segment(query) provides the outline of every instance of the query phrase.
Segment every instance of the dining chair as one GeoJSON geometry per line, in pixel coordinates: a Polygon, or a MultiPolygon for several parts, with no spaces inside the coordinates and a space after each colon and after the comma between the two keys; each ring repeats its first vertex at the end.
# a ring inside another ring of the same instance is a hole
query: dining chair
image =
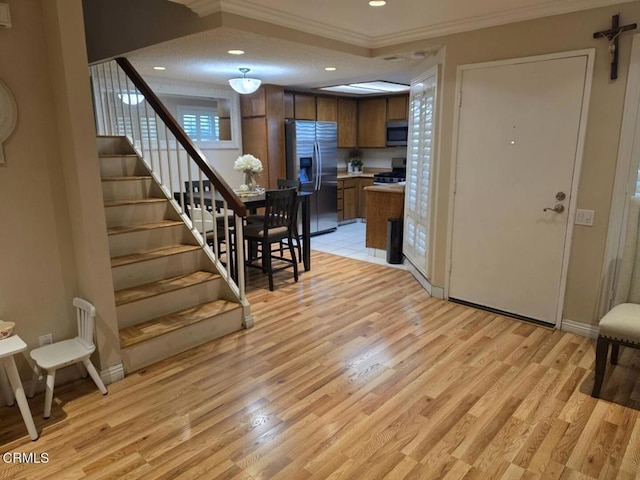
{"type": "MultiPolygon", "coordinates": [[[[302,261],[301,241],[299,233],[298,222],[298,204],[296,201],[296,205],[294,214],[293,233],[292,237],[295,243],[294,245],[298,252],[298,262],[302,261]]],[[[296,188],[296,191],[299,192],[301,188],[301,183],[299,180],[287,179],[277,179],[277,189],[292,188],[296,188]]],[[[284,239],[280,243],[280,253],[282,257],[284,247],[288,241],[288,239],[284,239]]]]}
{"type": "MultiPolygon", "coordinates": [[[[296,201],[294,216],[293,214],[294,219],[292,237],[294,245],[298,252],[297,258],[298,262],[302,261],[301,239],[300,238],[298,223],[298,204],[296,201]]],[[[301,187],[301,184],[299,180],[285,179],[277,179],[277,189],[295,188],[298,193],[301,187]]],[[[248,215],[246,219],[247,223],[262,223],[264,219],[264,215],[260,214],[251,214],[253,215],[248,215]]],[[[289,246],[287,244],[289,240],[285,238],[280,243],[280,255],[283,255],[284,248],[289,246]]]]}
{"type": "Polygon", "coordinates": [[[211,191],[211,184],[208,179],[201,182],[198,180],[190,181],[184,181],[185,188],[185,192],[188,193],[192,191],[195,192],[200,192],[200,187],[202,182],[202,189],[204,191],[211,191]]]}
{"type": "Polygon", "coordinates": [[[224,215],[218,212],[215,217],[209,210],[198,207],[189,208],[189,216],[194,226],[203,236],[208,245],[214,247],[214,236],[217,231],[218,255],[221,256],[225,253],[228,259],[231,263],[231,267],[233,272],[234,265],[233,258],[231,254],[232,248],[228,248],[228,244],[233,246],[233,241],[235,218],[230,214],[228,224],[229,228],[229,242],[227,243],[224,232],[224,215]],[[216,226],[214,231],[214,221],[216,226]]]}
{"type": "Polygon", "coordinates": [[[96,310],[94,306],[86,300],[77,297],[73,299],[73,304],[76,309],[78,335],[74,338],[39,347],[30,352],[30,356],[35,363],[33,376],[30,388],[29,397],[33,397],[38,379],[41,377],[41,370],[47,371],[45,397],[44,418],[49,418],[51,410],[56,371],[61,368],[75,364],[82,363],[96,385],[103,395],[107,395],[107,390],[94,366],[90,360],[90,356],[95,351],[94,336],[94,331],[96,310]]]}
{"type": "Polygon", "coordinates": [[[609,349],[611,345],[611,365],[617,365],[620,346],[631,347],[640,350],[640,223],[640,198],[632,197],[629,201],[627,216],[627,230],[625,235],[623,252],[619,264],[616,292],[613,301],[614,307],[601,318],[598,327],[598,335],[596,347],[596,358],[593,390],[591,396],[599,398],[604,379],[609,349]]]}
{"type": "Polygon", "coordinates": [[[261,223],[255,222],[246,224],[243,231],[244,237],[250,245],[260,247],[249,249],[257,251],[257,255],[247,259],[246,266],[261,268],[269,277],[269,290],[274,291],[273,276],[274,270],[279,270],[293,266],[294,280],[298,281],[297,259],[293,245],[293,226],[296,221],[297,188],[287,188],[277,190],[266,190],[265,195],[265,212],[261,223]],[[282,239],[287,239],[290,258],[280,255],[275,255],[271,246],[275,243],[280,244],[282,239]],[[273,268],[273,258],[285,262],[285,266],[275,269],[273,268]],[[260,266],[252,263],[257,260],[261,261],[260,266]]]}

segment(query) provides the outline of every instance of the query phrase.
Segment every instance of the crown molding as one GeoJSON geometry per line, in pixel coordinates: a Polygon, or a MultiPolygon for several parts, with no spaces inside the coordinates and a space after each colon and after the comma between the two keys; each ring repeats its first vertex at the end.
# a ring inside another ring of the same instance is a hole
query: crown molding
{"type": "Polygon", "coordinates": [[[372,49],[385,47],[500,25],[613,5],[627,2],[619,0],[580,0],[560,2],[556,0],[549,1],[541,5],[523,7],[497,13],[461,19],[421,28],[403,31],[387,35],[369,36],[347,31],[331,25],[263,6],[250,1],[228,0],[168,0],[183,5],[189,8],[201,17],[219,12],[225,12],[324,37],[358,46],[372,49]]]}
{"type": "MultiPolygon", "coordinates": [[[[253,2],[233,0],[211,0],[219,3],[223,12],[253,19],[307,33],[340,41],[361,47],[369,48],[369,45],[373,43],[376,38],[348,31],[329,24],[294,15],[285,11],[268,8],[253,2]]],[[[206,0],[196,0],[199,1],[208,1],[206,0]]]]}
{"type": "Polygon", "coordinates": [[[626,2],[618,0],[578,0],[570,4],[553,2],[542,5],[525,7],[508,11],[446,22],[424,28],[409,30],[392,34],[379,36],[374,38],[368,48],[378,48],[391,46],[409,42],[428,39],[491,27],[540,18],[609,6],[626,2]]]}

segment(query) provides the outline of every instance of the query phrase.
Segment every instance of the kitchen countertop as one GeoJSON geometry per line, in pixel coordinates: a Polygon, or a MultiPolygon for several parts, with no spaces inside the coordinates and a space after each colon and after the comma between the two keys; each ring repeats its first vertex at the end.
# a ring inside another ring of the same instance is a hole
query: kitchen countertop
{"type": "Polygon", "coordinates": [[[392,183],[387,185],[376,185],[364,187],[364,190],[367,191],[384,193],[397,194],[404,194],[405,189],[405,185],[400,185],[392,183]]]}
{"type": "Polygon", "coordinates": [[[339,180],[343,179],[358,178],[373,178],[375,174],[375,173],[366,172],[358,173],[353,173],[339,172],[337,176],[338,181],[339,180]]]}
{"type": "Polygon", "coordinates": [[[337,179],[342,180],[340,179],[359,178],[373,178],[375,174],[383,172],[389,172],[392,170],[389,168],[372,168],[374,167],[369,168],[365,167],[363,172],[357,173],[347,173],[347,169],[339,169],[337,175],[337,179]]]}

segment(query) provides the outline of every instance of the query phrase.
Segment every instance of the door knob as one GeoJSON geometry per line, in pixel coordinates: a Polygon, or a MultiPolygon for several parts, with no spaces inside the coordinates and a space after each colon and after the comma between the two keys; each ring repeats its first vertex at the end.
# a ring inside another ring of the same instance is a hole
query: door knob
{"type": "Polygon", "coordinates": [[[562,204],[556,204],[555,207],[551,208],[544,208],[543,211],[553,211],[559,214],[559,213],[563,213],[565,208],[564,207],[562,204]]]}

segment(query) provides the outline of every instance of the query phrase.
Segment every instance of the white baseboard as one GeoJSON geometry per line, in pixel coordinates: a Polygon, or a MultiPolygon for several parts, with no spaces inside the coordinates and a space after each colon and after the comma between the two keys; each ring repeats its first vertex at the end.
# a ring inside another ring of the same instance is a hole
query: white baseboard
{"type": "Polygon", "coordinates": [[[386,250],[374,248],[367,248],[367,252],[369,256],[376,258],[385,259],[386,261],[387,254],[386,250]]]}
{"type": "Polygon", "coordinates": [[[432,296],[439,299],[443,299],[445,298],[444,293],[444,288],[442,287],[432,286],[432,296]]]}
{"type": "Polygon", "coordinates": [[[404,263],[407,269],[427,292],[433,297],[441,299],[444,299],[444,289],[441,287],[433,286],[429,281],[420,271],[416,269],[414,265],[405,256],[405,261],[404,263]]]}
{"type": "Polygon", "coordinates": [[[248,329],[253,327],[254,325],[254,319],[253,314],[249,313],[244,315],[244,317],[243,328],[248,329]]]}
{"type": "MultiPolygon", "coordinates": [[[[79,369],[75,364],[56,371],[55,384],[58,386],[74,382],[82,377],[79,369]]],[[[113,383],[124,378],[124,368],[122,363],[120,363],[100,371],[99,374],[105,385],[113,383]]],[[[22,381],[24,391],[29,393],[33,379],[31,375],[31,377],[22,381]]],[[[42,379],[37,381],[35,393],[42,393],[45,389],[45,381],[42,379]]],[[[6,405],[6,400],[0,390],[0,405],[6,405]]],[[[46,377],[46,372],[41,371],[41,376],[46,377]]],[[[88,382],[93,381],[87,377],[88,382]]]]}
{"type": "Polygon", "coordinates": [[[113,383],[119,380],[124,379],[125,375],[123,362],[118,364],[108,367],[104,369],[99,372],[101,378],[105,384],[105,385],[113,383]]]}
{"type": "Polygon", "coordinates": [[[567,319],[562,320],[561,330],[579,335],[588,338],[597,339],[598,335],[598,325],[591,325],[567,319]]]}

